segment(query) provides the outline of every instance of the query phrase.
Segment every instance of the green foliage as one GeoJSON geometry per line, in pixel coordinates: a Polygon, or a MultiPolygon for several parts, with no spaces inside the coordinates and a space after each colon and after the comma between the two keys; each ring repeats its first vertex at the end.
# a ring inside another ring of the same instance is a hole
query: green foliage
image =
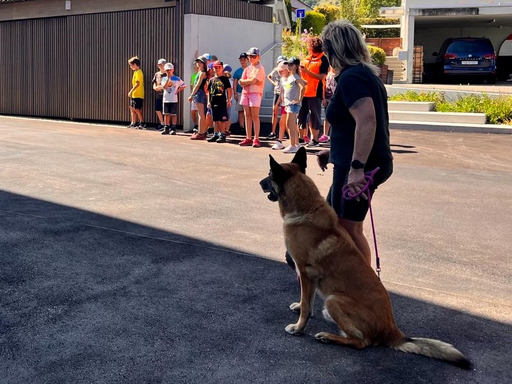
{"type": "Polygon", "coordinates": [[[372,60],[373,64],[378,65],[384,65],[386,61],[386,56],[385,51],[381,48],[372,45],[368,45],[368,49],[370,53],[372,60]]]}
{"type": "Polygon", "coordinates": [[[340,18],[341,18],[340,12],[340,8],[332,3],[322,3],[314,8],[313,10],[324,15],[326,19],[326,24],[327,24],[340,18]]]}
{"type": "Polygon", "coordinates": [[[452,102],[446,100],[443,93],[431,92],[420,92],[419,94],[413,91],[408,91],[404,93],[394,95],[388,98],[394,101],[427,101],[436,103],[435,110],[439,112],[452,112],[475,113],[485,113],[487,122],[491,124],[503,124],[512,125],[512,97],[508,96],[490,97],[488,94],[463,96],[452,102]]]}
{"type": "Polygon", "coordinates": [[[437,104],[444,103],[445,101],[445,97],[443,92],[422,92],[418,93],[414,91],[410,90],[404,93],[398,94],[393,95],[389,97],[389,100],[396,101],[400,101],[423,102],[433,102],[437,104]]]}
{"type": "Polygon", "coordinates": [[[311,31],[315,34],[321,34],[322,30],[326,24],[326,17],[322,13],[311,11],[312,12],[307,12],[305,17],[302,22],[301,29],[311,31]]]}
{"type": "Polygon", "coordinates": [[[290,57],[295,57],[301,59],[308,55],[307,46],[307,38],[313,35],[309,33],[303,33],[299,36],[295,34],[290,30],[284,30],[282,36],[282,54],[289,58],[290,57]]]}

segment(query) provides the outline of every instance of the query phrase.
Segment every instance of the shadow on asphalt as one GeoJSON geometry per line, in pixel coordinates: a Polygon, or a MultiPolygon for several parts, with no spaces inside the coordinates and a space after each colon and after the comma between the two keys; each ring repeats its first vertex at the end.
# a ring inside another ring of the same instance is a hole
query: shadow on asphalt
{"type": "Polygon", "coordinates": [[[512,338],[511,326],[396,294],[391,294],[397,322],[406,335],[437,338],[454,344],[475,363],[476,370],[467,372],[442,362],[379,347],[359,351],[318,343],[313,336],[316,332],[336,329],[319,316],[320,302],[304,337],[288,336],[283,329],[297,317],[286,308],[299,297],[298,284],[292,271],[284,264],[191,238],[69,207],[0,191],[0,382],[4,384],[25,383],[397,383],[504,383],[512,378],[508,368],[512,338]]]}

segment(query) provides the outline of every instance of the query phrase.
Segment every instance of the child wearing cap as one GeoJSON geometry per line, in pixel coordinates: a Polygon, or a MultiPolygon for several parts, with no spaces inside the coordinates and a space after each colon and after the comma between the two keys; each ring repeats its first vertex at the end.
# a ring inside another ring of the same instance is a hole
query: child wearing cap
{"type": "Polygon", "coordinates": [[[133,72],[132,81],[132,87],[128,93],[128,97],[130,98],[130,107],[131,123],[127,128],[134,128],[145,129],[145,125],[143,122],[143,114],[142,110],[144,97],[144,78],[142,70],[140,68],[140,60],[136,55],[128,60],[129,65],[133,72]]]}
{"type": "Polygon", "coordinates": [[[271,140],[276,138],[276,133],[277,123],[280,106],[278,101],[281,91],[280,79],[281,77],[279,73],[278,68],[279,64],[287,60],[286,56],[279,56],[276,62],[276,66],[267,77],[267,78],[271,83],[274,87],[274,96],[273,111],[272,120],[271,133],[265,139],[271,140]]]}
{"type": "Polygon", "coordinates": [[[229,80],[224,74],[223,62],[217,61],[213,63],[213,68],[216,74],[208,81],[208,108],[211,108],[214,125],[214,135],[207,141],[221,143],[226,142],[226,134],[225,132],[229,130],[229,117],[228,110],[231,106],[232,90],[229,80]]]}
{"type": "Polygon", "coordinates": [[[281,84],[282,88],[281,95],[283,99],[286,112],[286,122],[290,138],[290,145],[283,149],[283,153],[296,153],[299,147],[299,139],[298,141],[299,131],[297,125],[297,115],[301,108],[301,103],[305,92],[305,88],[307,84],[300,76],[299,71],[299,67],[300,63],[298,59],[292,58],[286,62],[282,63],[278,68],[281,74],[281,84]]]}
{"type": "Polygon", "coordinates": [[[243,89],[239,82],[242,77],[243,72],[249,63],[248,55],[244,52],[239,55],[239,60],[241,67],[236,70],[233,74],[233,78],[234,98],[236,102],[236,107],[238,114],[238,122],[241,130],[245,132],[245,119],[244,114],[243,107],[240,103],[241,98],[241,94],[243,89]]]}
{"type": "Polygon", "coordinates": [[[251,65],[246,68],[243,72],[242,77],[239,82],[242,87],[241,104],[244,109],[246,133],[246,138],[238,145],[243,146],[251,146],[255,148],[262,147],[259,139],[260,127],[260,117],[259,117],[261,102],[263,94],[265,78],[265,71],[263,66],[260,62],[260,50],[255,47],[251,47],[247,53],[251,65]],[[254,141],[253,138],[253,129],[254,131],[254,141]]]}
{"type": "Polygon", "coordinates": [[[165,59],[162,58],[158,60],[157,65],[159,69],[154,75],[152,81],[151,81],[154,91],[156,91],[155,106],[155,113],[156,113],[160,123],[157,129],[160,130],[164,128],[164,118],[162,113],[163,107],[163,89],[161,84],[162,78],[166,73],[164,67],[166,63],[165,59]]]}
{"type": "Polygon", "coordinates": [[[187,87],[186,86],[182,79],[174,75],[174,67],[172,63],[167,63],[163,66],[166,72],[166,76],[162,78],[162,87],[164,91],[163,100],[163,112],[165,120],[165,126],[162,135],[175,135],[176,133],[178,102],[178,94],[187,87]]]}
{"type": "Polygon", "coordinates": [[[198,113],[198,132],[196,132],[191,136],[191,140],[206,140],[206,133],[207,129],[206,118],[206,108],[207,100],[205,88],[208,80],[207,67],[207,63],[206,59],[202,57],[198,57],[195,61],[198,72],[192,92],[188,99],[190,101],[194,100],[196,104],[198,113]]]}

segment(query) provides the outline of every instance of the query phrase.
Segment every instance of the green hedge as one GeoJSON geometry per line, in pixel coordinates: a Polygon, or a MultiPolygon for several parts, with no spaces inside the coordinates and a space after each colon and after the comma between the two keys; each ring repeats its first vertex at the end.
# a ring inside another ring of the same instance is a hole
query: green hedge
{"type": "Polygon", "coordinates": [[[326,25],[326,18],[323,14],[313,11],[309,11],[311,12],[307,12],[305,17],[302,21],[301,29],[305,29],[317,35],[321,34],[322,30],[326,25]]]}

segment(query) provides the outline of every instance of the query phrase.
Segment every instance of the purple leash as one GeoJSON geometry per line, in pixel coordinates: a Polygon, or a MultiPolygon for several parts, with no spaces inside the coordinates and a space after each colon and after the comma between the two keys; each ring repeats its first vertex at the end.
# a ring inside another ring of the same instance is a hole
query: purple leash
{"type": "Polygon", "coordinates": [[[367,181],[365,185],[359,192],[355,194],[351,194],[347,185],[343,186],[342,193],[344,200],[350,200],[355,198],[359,196],[363,193],[366,193],[368,197],[368,202],[370,213],[371,221],[374,243],[376,258],[376,271],[380,280],[380,274],[381,270],[380,265],[380,260],[379,256],[378,251],[374,221],[372,208],[371,203],[371,195],[370,186],[373,185],[373,178],[376,173],[380,168],[378,167],[373,170],[373,171],[365,173],[365,180],[367,181]]]}

